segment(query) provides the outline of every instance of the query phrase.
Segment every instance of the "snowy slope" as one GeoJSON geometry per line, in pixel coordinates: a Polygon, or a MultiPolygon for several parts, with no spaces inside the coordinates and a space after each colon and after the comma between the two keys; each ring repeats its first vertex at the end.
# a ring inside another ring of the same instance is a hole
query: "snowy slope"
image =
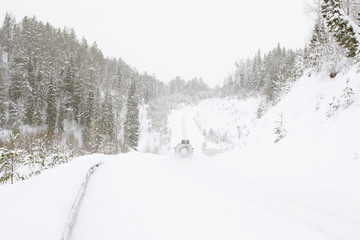
{"type": "Polygon", "coordinates": [[[251,144],[271,143],[274,139],[274,128],[281,115],[287,134],[286,138],[295,144],[305,145],[311,145],[315,144],[320,147],[330,148],[342,154],[343,147],[347,147],[347,151],[358,155],[360,139],[360,125],[357,123],[360,118],[360,73],[356,73],[356,68],[352,68],[349,72],[341,73],[334,79],[329,78],[326,74],[322,73],[309,77],[305,76],[299,79],[294,85],[291,90],[280,103],[270,109],[254,126],[251,131],[251,144]],[[347,98],[343,96],[347,85],[347,80],[349,80],[348,84],[353,90],[353,94],[351,98],[354,103],[348,107],[345,107],[347,98]]]}
{"type": "Polygon", "coordinates": [[[354,68],[340,74],[335,78],[329,78],[327,74],[322,73],[308,77],[306,74],[294,84],[287,95],[275,106],[270,106],[265,114],[258,120],[257,112],[262,99],[248,99],[244,100],[234,99],[210,99],[202,102],[196,108],[194,117],[205,139],[202,145],[207,153],[215,153],[252,146],[273,145],[278,136],[275,131],[280,121],[284,137],[279,141],[298,146],[307,151],[320,151],[333,157],[337,154],[338,160],[342,158],[351,159],[358,159],[360,155],[360,126],[358,122],[360,118],[360,74],[354,68]],[[354,91],[350,98],[344,96],[348,85],[354,91]],[[348,108],[346,105],[346,101],[354,101],[348,108]]]}

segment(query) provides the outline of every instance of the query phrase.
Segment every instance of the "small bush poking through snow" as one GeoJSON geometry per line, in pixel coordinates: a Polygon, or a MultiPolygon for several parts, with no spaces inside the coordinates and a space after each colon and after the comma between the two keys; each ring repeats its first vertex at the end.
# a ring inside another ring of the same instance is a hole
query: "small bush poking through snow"
{"type": "Polygon", "coordinates": [[[0,183],[6,183],[8,182],[13,183],[18,180],[24,180],[36,175],[40,174],[43,170],[55,167],[57,165],[68,162],[69,154],[67,150],[62,146],[54,146],[50,152],[45,143],[40,139],[31,144],[31,146],[27,149],[19,148],[19,142],[22,141],[17,133],[12,132],[9,134],[8,145],[0,148],[0,183]]]}
{"type": "Polygon", "coordinates": [[[274,134],[276,138],[275,139],[275,143],[279,141],[287,135],[287,132],[284,126],[283,114],[280,114],[279,118],[281,118],[275,122],[274,134]]]}
{"type": "Polygon", "coordinates": [[[326,117],[329,118],[333,117],[337,112],[339,110],[341,103],[340,105],[340,100],[338,99],[334,96],[332,101],[333,102],[329,103],[329,108],[326,114],[326,117]]]}
{"type": "Polygon", "coordinates": [[[346,84],[347,84],[343,91],[343,95],[342,93],[341,97],[343,100],[343,101],[342,105],[344,109],[348,108],[354,101],[354,93],[353,89],[349,86],[349,83],[350,79],[347,79],[346,84]]]}

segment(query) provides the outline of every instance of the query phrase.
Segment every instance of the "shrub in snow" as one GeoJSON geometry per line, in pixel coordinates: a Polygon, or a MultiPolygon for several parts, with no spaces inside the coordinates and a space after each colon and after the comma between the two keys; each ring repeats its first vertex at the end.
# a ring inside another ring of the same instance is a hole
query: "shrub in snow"
{"type": "Polygon", "coordinates": [[[67,163],[69,159],[69,153],[65,148],[64,146],[55,146],[55,152],[49,156],[49,167],[53,167],[60,164],[67,163]]]}
{"type": "Polygon", "coordinates": [[[41,139],[34,141],[30,144],[24,145],[24,142],[29,140],[26,136],[13,132],[11,132],[8,137],[7,143],[2,147],[0,149],[0,182],[5,183],[28,179],[30,177],[40,174],[43,170],[54,167],[57,165],[68,162],[70,152],[63,146],[52,146],[50,147],[41,139]]]}
{"type": "Polygon", "coordinates": [[[279,141],[287,135],[287,132],[285,128],[284,129],[283,114],[281,114],[279,120],[275,122],[274,134],[276,138],[275,139],[275,143],[279,141]]]}
{"type": "Polygon", "coordinates": [[[343,101],[342,100],[342,105],[344,109],[348,108],[354,101],[354,92],[353,90],[349,85],[350,78],[349,80],[348,78],[346,82],[347,84],[344,90],[343,91],[343,95],[342,93],[341,97],[343,101]]]}
{"type": "Polygon", "coordinates": [[[40,139],[35,143],[34,143],[31,150],[32,154],[28,157],[33,161],[30,163],[40,165],[43,167],[45,167],[45,162],[47,154],[47,150],[45,145],[43,141],[40,139]]]}
{"type": "Polygon", "coordinates": [[[259,119],[264,115],[266,111],[266,107],[265,100],[262,100],[259,105],[256,113],[256,117],[259,119]]]}
{"type": "Polygon", "coordinates": [[[317,96],[317,101],[315,107],[315,111],[318,111],[320,108],[321,102],[323,98],[323,97],[321,94],[317,96]]]}
{"type": "Polygon", "coordinates": [[[211,127],[210,130],[207,132],[204,128],[203,135],[204,135],[206,140],[211,142],[218,143],[219,143],[219,137],[214,131],[211,127]]]}
{"type": "Polygon", "coordinates": [[[226,131],[221,137],[221,142],[228,143],[230,143],[230,140],[228,135],[226,131]]]}
{"type": "Polygon", "coordinates": [[[6,182],[11,179],[11,183],[13,183],[17,173],[16,171],[19,165],[23,163],[22,158],[23,151],[15,148],[15,143],[18,137],[18,134],[10,133],[9,138],[10,149],[4,148],[0,148],[0,182],[6,182]]]}
{"type": "Polygon", "coordinates": [[[335,115],[338,110],[339,110],[340,106],[341,105],[339,100],[338,100],[334,95],[333,100],[330,104],[329,102],[329,108],[326,114],[326,117],[329,118],[330,118],[335,115]]]}

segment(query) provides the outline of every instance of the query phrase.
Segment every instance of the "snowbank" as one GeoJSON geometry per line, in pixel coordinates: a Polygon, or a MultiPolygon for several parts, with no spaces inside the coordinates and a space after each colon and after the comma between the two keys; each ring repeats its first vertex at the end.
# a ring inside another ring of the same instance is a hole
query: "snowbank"
{"type": "Polygon", "coordinates": [[[45,171],[40,175],[25,181],[20,181],[12,185],[0,185],[0,233],[1,239],[12,240],[38,240],[61,239],[63,231],[67,222],[69,213],[85,177],[91,167],[102,161],[105,156],[99,155],[91,155],[77,158],[69,163],[45,171]]]}

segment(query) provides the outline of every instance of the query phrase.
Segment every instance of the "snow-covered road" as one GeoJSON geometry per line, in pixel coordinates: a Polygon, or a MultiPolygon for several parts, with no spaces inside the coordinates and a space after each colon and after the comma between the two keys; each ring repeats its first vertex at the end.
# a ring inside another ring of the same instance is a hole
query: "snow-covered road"
{"type": "MultiPolygon", "coordinates": [[[[287,151],[283,152],[284,146],[277,144],[276,146],[248,149],[237,152],[230,152],[210,159],[198,152],[189,160],[178,159],[171,153],[161,156],[137,153],[132,153],[109,157],[91,178],[70,239],[125,239],[157,239],[207,239],[306,240],[360,240],[360,181],[357,173],[359,169],[359,162],[330,162],[322,152],[304,152],[294,146],[286,146],[287,151]]],[[[196,149],[201,149],[201,136],[192,120],[193,111],[188,109],[187,114],[182,111],[174,112],[170,119],[174,144],[182,138],[191,136],[191,140],[196,149]],[[186,131],[181,127],[185,125],[186,131]]]]}
{"type": "Polygon", "coordinates": [[[179,161],[171,158],[134,154],[122,159],[116,159],[106,162],[94,175],[91,181],[81,208],[78,220],[73,231],[73,239],[218,239],[230,239],[237,237],[244,236],[243,228],[239,228],[239,224],[243,225],[250,220],[240,216],[248,212],[248,207],[237,203],[241,198],[237,193],[233,194],[216,176],[210,176],[197,169],[197,163],[186,161],[179,161]]]}
{"type": "MultiPolygon", "coordinates": [[[[195,239],[304,239],[324,240],[335,239],[360,239],[360,195],[355,186],[341,186],[324,180],[308,179],[303,181],[296,175],[294,179],[285,174],[281,177],[269,172],[264,168],[244,163],[242,167],[248,170],[242,170],[233,160],[217,166],[219,160],[211,160],[204,157],[187,161],[178,160],[170,156],[158,156],[146,154],[132,153],[106,161],[97,171],[91,179],[70,239],[195,239]],[[234,164],[233,171],[229,171],[230,164],[234,164]],[[262,172],[263,177],[259,177],[258,171],[262,172]]],[[[293,166],[290,170],[295,170],[293,166]]]]}

